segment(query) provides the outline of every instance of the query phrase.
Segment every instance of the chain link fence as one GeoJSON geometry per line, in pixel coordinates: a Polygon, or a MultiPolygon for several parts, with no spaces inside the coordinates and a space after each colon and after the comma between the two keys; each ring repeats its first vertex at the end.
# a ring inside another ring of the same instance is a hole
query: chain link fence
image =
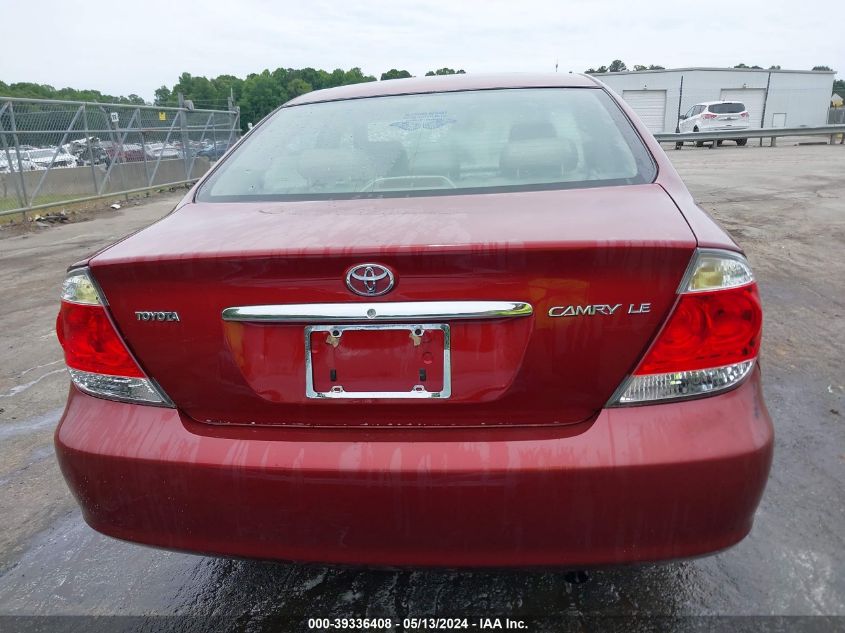
{"type": "Polygon", "coordinates": [[[829,124],[845,124],[845,107],[839,107],[837,108],[832,108],[829,110],[828,121],[829,124]]]}
{"type": "Polygon", "coordinates": [[[239,112],[234,107],[227,110],[192,109],[190,102],[181,108],[9,98],[0,97],[0,217],[59,205],[182,185],[195,182],[240,136],[239,112]]]}

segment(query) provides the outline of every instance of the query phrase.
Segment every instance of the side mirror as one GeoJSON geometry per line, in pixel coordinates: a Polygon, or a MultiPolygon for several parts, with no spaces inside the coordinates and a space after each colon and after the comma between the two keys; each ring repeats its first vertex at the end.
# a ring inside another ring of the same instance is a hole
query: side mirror
{"type": "Polygon", "coordinates": [[[682,114],[679,116],[680,120],[684,120],[688,118],[686,114],[682,114]]]}

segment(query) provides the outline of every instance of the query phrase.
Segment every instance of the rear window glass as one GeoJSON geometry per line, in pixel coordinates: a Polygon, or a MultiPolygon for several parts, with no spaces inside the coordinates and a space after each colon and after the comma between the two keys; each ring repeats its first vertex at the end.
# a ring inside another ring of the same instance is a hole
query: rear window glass
{"type": "Polygon", "coordinates": [[[309,104],[282,108],[258,128],[220,166],[202,186],[196,199],[203,201],[233,201],[439,195],[501,191],[584,187],[651,182],[656,174],[653,160],[622,111],[602,89],[548,89],[507,89],[379,97],[309,104]]]}
{"type": "Polygon", "coordinates": [[[713,104],[709,106],[709,111],[716,114],[736,114],[745,111],[745,106],[741,103],[736,102],[734,103],[729,103],[713,104]]]}

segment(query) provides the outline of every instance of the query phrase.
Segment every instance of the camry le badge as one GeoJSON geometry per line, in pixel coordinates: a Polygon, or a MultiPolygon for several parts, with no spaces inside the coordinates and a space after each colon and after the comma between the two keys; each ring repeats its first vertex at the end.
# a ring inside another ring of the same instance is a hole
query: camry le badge
{"type": "MultiPolygon", "coordinates": [[[[589,305],[578,305],[556,306],[549,309],[548,314],[551,317],[587,316],[604,315],[609,316],[614,314],[622,308],[624,304],[593,304],[589,305]]],[[[638,304],[629,304],[625,312],[629,314],[642,314],[649,313],[651,309],[651,303],[642,303],[638,304]]]]}
{"type": "Polygon", "coordinates": [[[378,264],[370,263],[365,263],[353,267],[346,273],[346,284],[350,291],[361,296],[381,296],[391,291],[395,282],[394,274],[387,268],[378,264]]]}

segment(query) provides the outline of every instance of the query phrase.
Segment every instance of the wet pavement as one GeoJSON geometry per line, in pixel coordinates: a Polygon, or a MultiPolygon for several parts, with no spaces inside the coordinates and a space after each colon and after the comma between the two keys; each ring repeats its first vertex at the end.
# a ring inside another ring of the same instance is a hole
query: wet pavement
{"type": "MultiPolygon", "coordinates": [[[[0,615],[141,616],[136,619],[99,621],[105,630],[164,630],[177,621],[179,630],[306,631],[308,618],[421,617],[471,617],[477,626],[479,617],[523,619],[531,630],[624,630],[731,630],[746,625],[748,630],[845,630],[845,394],[842,356],[845,337],[845,262],[840,250],[845,237],[845,203],[841,197],[842,147],[749,147],[669,152],[697,199],[725,225],[747,251],[759,277],[766,314],[763,360],[765,397],[777,431],[773,471],[751,535],[732,549],[714,556],[685,562],[592,571],[586,584],[558,571],[380,571],[209,558],[146,548],[101,536],[85,525],[57,470],[50,440],[66,390],[57,343],[49,336],[57,287],[65,266],[83,253],[165,213],[168,207],[130,209],[126,216],[55,228],[26,239],[0,237],[0,282],[28,295],[0,305],[0,368],[0,513],[5,523],[0,540],[0,615]],[[841,616],[833,619],[707,619],[688,616],[823,616],[841,616]],[[635,627],[622,616],[646,617],[635,627]],[[603,617],[596,629],[588,625],[590,618],[603,617]],[[33,271],[33,253],[39,253],[38,271],[33,271]],[[160,616],[194,616],[180,621],[160,616]]],[[[94,629],[91,620],[53,621],[56,628],[94,629]]],[[[0,618],[0,625],[26,626],[34,621],[0,618]]]]}

